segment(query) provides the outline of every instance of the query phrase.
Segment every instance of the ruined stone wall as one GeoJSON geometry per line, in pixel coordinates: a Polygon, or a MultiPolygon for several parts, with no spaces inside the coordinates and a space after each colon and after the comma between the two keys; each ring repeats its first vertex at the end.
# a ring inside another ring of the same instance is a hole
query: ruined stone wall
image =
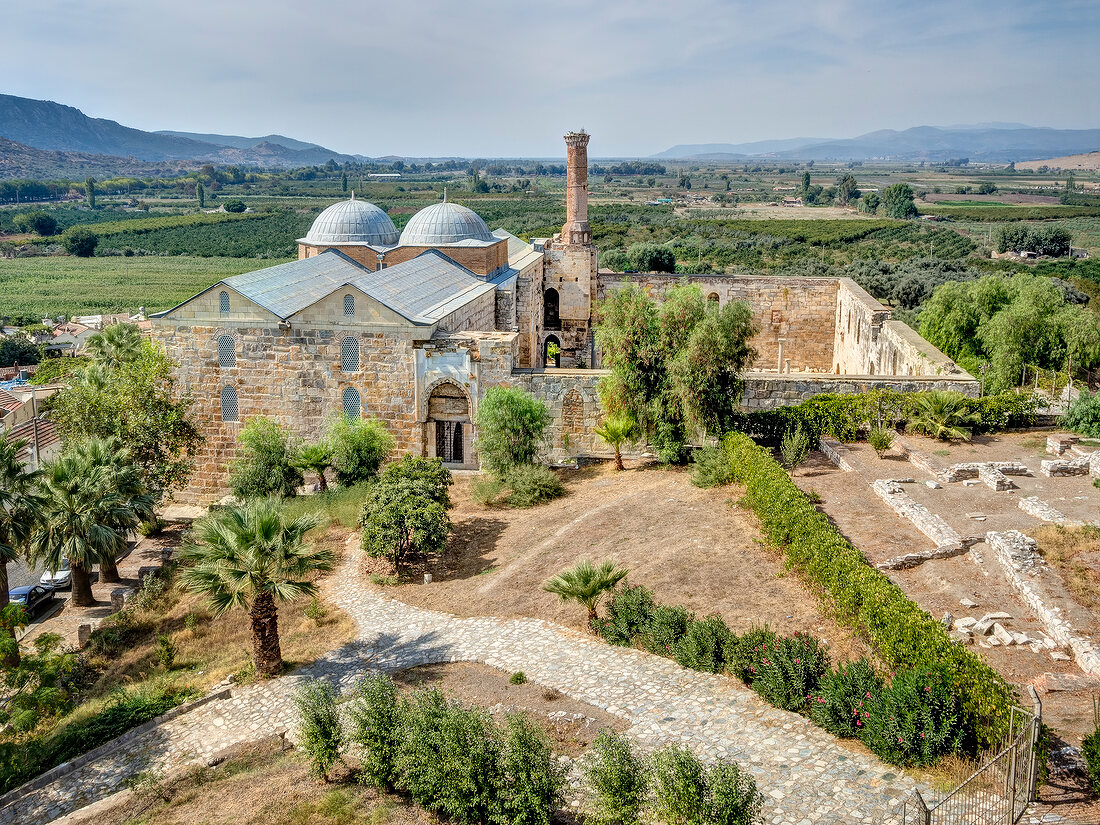
{"type": "MultiPolygon", "coordinates": [[[[724,305],[732,301],[743,301],[749,304],[758,332],[751,342],[758,354],[753,368],[777,370],[787,367],[794,372],[827,372],[832,370],[838,279],[793,277],[786,278],[733,275],[707,276],[690,276],[690,282],[699,286],[705,296],[724,305]]],[[[657,273],[635,274],[601,273],[598,279],[597,300],[603,300],[612,289],[627,283],[636,285],[655,296],[663,296],[665,291],[683,280],[683,276],[657,273]]]]}
{"type": "Polygon", "coordinates": [[[849,278],[840,278],[838,282],[836,310],[833,372],[837,374],[861,375],[922,376],[956,377],[964,381],[972,378],[951,360],[904,323],[890,319],[890,311],[849,278]]]}
{"type": "Polygon", "coordinates": [[[543,366],[539,361],[547,339],[551,334],[559,340],[562,350],[561,367],[571,367],[579,361],[590,366],[592,346],[590,340],[591,318],[595,304],[597,252],[595,246],[547,246],[542,290],[552,288],[558,291],[561,330],[542,330],[535,367],[543,366]]]}
{"type": "Polygon", "coordinates": [[[603,454],[610,450],[594,431],[600,424],[602,416],[597,387],[598,381],[607,371],[600,370],[549,369],[545,370],[515,371],[510,380],[547,404],[553,422],[548,431],[547,447],[550,458],[555,460],[579,454],[603,454]]]}
{"type": "Polygon", "coordinates": [[[540,256],[519,272],[516,279],[516,322],[519,335],[518,366],[529,368],[534,366],[535,353],[539,351],[539,344],[542,340],[544,266],[544,257],[540,256]]]}
{"type": "Polygon", "coordinates": [[[960,392],[970,397],[978,397],[978,382],[966,374],[962,377],[904,376],[877,375],[873,376],[812,375],[778,375],[774,373],[748,372],[744,375],[745,387],[742,405],[749,410],[762,410],[798,404],[822,393],[853,394],[865,393],[882,387],[904,392],[916,392],[928,390],[950,390],[960,392]]]}
{"type": "Polygon", "coordinates": [[[320,330],[297,328],[199,325],[189,326],[154,320],[152,332],[178,366],[175,373],[182,389],[193,394],[195,413],[206,440],[196,460],[196,468],[188,488],[175,496],[184,503],[208,503],[226,494],[227,465],[234,455],[237,435],[246,420],[259,414],[274,419],[305,440],[318,440],[328,420],[343,413],[342,393],[349,386],[361,393],[363,417],[380,417],[394,437],[398,452],[422,452],[422,428],[417,426],[412,352],[414,344],[408,333],[368,332],[353,328],[320,330]],[[360,369],[344,373],[341,363],[341,340],[349,335],[360,340],[360,369]],[[235,367],[219,368],[217,340],[223,333],[234,336],[236,360],[235,367]],[[221,388],[233,387],[237,393],[238,421],[221,421],[221,388]]]}

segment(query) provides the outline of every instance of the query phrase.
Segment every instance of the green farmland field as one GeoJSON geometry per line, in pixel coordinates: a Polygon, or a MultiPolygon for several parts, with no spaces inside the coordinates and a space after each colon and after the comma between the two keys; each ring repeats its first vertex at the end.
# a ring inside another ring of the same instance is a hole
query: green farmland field
{"type": "Polygon", "coordinates": [[[227,258],[221,257],[169,257],[151,256],[84,258],[58,256],[0,259],[0,318],[25,318],[27,322],[38,321],[44,314],[50,316],[126,311],[135,311],[143,305],[148,313],[167,309],[225,277],[283,263],[286,259],[227,258]]]}

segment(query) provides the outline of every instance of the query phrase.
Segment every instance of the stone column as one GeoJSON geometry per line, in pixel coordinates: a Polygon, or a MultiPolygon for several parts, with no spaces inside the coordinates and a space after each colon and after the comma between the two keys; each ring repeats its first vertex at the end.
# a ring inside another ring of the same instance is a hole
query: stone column
{"type": "Polygon", "coordinates": [[[564,137],[567,148],[567,197],[566,204],[567,212],[566,221],[561,234],[562,243],[571,246],[591,244],[591,232],[588,220],[587,157],[587,147],[590,137],[586,132],[569,132],[564,137]]]}

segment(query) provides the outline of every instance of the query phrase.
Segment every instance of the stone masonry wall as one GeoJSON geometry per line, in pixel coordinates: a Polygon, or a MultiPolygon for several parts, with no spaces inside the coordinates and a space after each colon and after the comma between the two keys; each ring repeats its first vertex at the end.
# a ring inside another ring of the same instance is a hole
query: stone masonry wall
{"type": "MultiPolygon", "coordinates": [[[[751,343],[759,353],[753,368],[780,371],[788,360],[792,372],[830,372],[833,368],[833,353],[838,281],[834,278],[782,278],[734,275],[689,276],[690,283],[698,285],[706,297],[716,296],[720,306],[732,301],[745,301],[750,306],[758,332],[751,343]]],[[[598,276],[597,300],[603,300],[612,289],[631,282],[657,297],[682,280],[684,276],[652,273],[628,275],[604,272],[598,276]]]]}
{"type": "Polygon", "coordinates": [[[441,319],[438,324],[439,329],[451,332],[457,332],[479,330],[492,330],[496,329],[497,300],[495,292],[487,292],[441,319]]]}
{"type": "Polygon", "coordinates": [[[836,309],[833,372],[842,375],[939,376],[966,380],[972,378],[951,360],[904,323],[890,319],[890,311],[849,278],[840,278],[838,282],[836,309]]]}
{"type": "Polygon", "coordinates": [[[193,393],[195,414],[207,441],[196,459],[196,467],[189,487],[175,496],[182,503],[207,503],[226,494],[226,466],[234,454],[237,436],[246,419],[260,414],[275,419],[302,439],[317,440],[329,419],[342,413],[342,393],[347,386],[357,388],[363,401],[363,416],[381,418],[394,436],[398,452],[421,452],[422,428],[417,427],[412,351],[414,342],[406,335],[349,329],[324,330],[284,329],[275,325],[264,327],[175,326],[155,322],[152,331],[178,366],[175,374],[183,390],[193,393]],[[340,341],[349,334],[360,341],[360,370],[345,373],[341,369],[340,341]],[[236,365],[225,369],[218,366],[217,338],[224,333],[235,337],[236,365]],[[238,422],[221,421],[221,389],[227,385],[237,390],[238,422]]]}
{"type": "Polygon", "coordinates": [[[887,388],[904,392],[916,392],[928,390],[954,390],[970,397],[978,397],[978,382],[968,376],[963,377],[885,376],[801,375],[777,375],[773,373],[747,372],[744,377],[745,387],[742,405],[750,410],[762,410],[797,404],[821,393],[856,394],[868,392],[878,388],[887,388]]]}
{"type": "Polygon", "coordinates": [[[602,416],[597,387],[598,380],[607,373],[602,370],[549,369],[545,370],[516,370],[510,380],[547,404],[553,420],[548,435],[548,446],[551,458],[558,459],[572,455],[606,453],[609,449],[594,431],[600,424],[602,416]]]}
{"type": "Polygon", "coordinates": [[[562,350],[561,366],[566,367],[574,365],[579,360],[591,367],[591,345],[590,341],[591,319],[595,304],[596,284],[595,280],[597,251],[595,246],[568,246],[564,247],[547,247],[542,289],[555,288],[559,295],[560,330],[542,330],[535,366],[541,367],[540,358],[548,336],[553,335],[559,340],[562,350]]]}

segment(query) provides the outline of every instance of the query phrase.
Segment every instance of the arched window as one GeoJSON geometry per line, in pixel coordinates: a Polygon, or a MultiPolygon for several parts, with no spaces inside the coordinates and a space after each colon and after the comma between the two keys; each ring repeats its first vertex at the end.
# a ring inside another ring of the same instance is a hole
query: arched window
{"type": "Polygon", "coordinates": [[[361,418],[362,413],[361,406],[361,397],[359,391],[352,387],[348,387],[343,391],[342,398],[342,406],[344,415],[350,418],[361,418]]]}
{"type": "Polygon", "coordinates": [[[559,295],[556,289],[550,288],[545,290],[544,295],[544,329],[559,330],[561,327],[559,315],[559,295]]]}
{"type": "Polygon", "coordinates": [[[358,341],[355,337],[348,336],[341,339],[341,369],[345,372],[354,372],[360,370],[360,350],[358,341]]]}
{"type": "Polygon", "coordinates": [[[344,316],[353,316],[355,313],[355,297],[349,294],[344,296],[343,301],[343,312],[344,316]]]}
{"type": "Polygon", "coordinates": [[[222,314],[228,314],[230,311],[230,302],[228,293],[225,290],[219,293],[219,309],[222,314]]]}
{"type": "Polygon", "coordinates": [[[238,404],[237,393],[234,387],[226,386],[221,389],[221,421],[234,422],[239,420],[238,415],[238,404]]]}
{"type": "Polygon", "coordinates": [[[218,362],[219,368],[230,368],[235,366],[235,339],[229,335],[220,335],[217,340],[218,362]]]}
{"type": "Polygon", "coordinates": [[[720,301],[718,293],[711,293],[707,298],[707,302],[715,304],[719,304],[720,301]]]}

